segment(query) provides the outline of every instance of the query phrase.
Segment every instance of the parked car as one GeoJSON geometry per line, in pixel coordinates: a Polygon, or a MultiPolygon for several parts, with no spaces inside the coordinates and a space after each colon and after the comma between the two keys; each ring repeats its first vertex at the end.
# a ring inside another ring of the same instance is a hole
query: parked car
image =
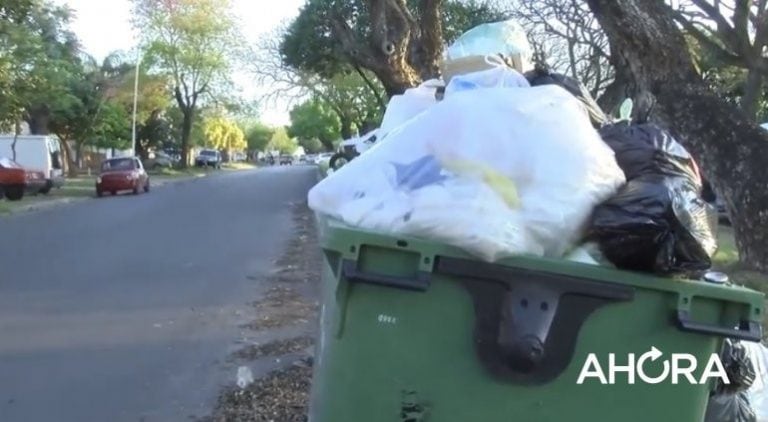
{"type": "Polygon", "coordinates": [[[135,157],[124,157],[105,160],[102,164],[100,173],[96,180],[96,193],[100,198],[105,192],[109,192],[114,195],[121,191],[132,191],[134,195],[142,191],[149,192],[150,188],[150,178],[144,169],[140,160],[135,157]]]}
{"type": "Polygon", "coordinates": [[[290,155],[281,155],[279,158],[279,164],[282,165],[292,165],[293,163],[294,157],[290,155]]]}
{"type": "Polygon", "coordinates": [[[332,157],[335,154],[331,153],[319,153],[315,158],[315,164],[319,164],[323,162],[329,162],[332,157]]]}
{"type": "Polygon", "coordinates": [[[202,149],[198,155],[195,160],[195,165],[199,167],[209,167],[220,168],[222,163],[222,157],[220,152],[216,150],[210,149],[202,149]]]}
{"type": "Polygon", "coordinates": [[[174,166],[177,162],[175,158],[168,154],[162,151],[154,152],[154,156],[147,160],[146,167],[154,169],[165,168],[170,168],[174,166]]]}
{"type": "Polygon", "coordinates": [[[45,181],[45,186],[39,193],[47,194],[54,187],[61,187],[64,183],[63,160],[60,150],[60,144],[58,138],[52,136],[34,135],[21,135],[15,138],[15,147],[13,147],[14,141],[14,135],[1,135],[0,140],[0,157],[9,157],[25,169],[43,173],[45,181]],[[13,151],[15,148],[15,156],[13,151]]]}
{"type": "Polygon", "coordinates": [[[39,171],[26,169],[16,162],[6,158],[0,158],[0,200],[4,197],[9,200],[14,201],[22,199],[25,193],[37,194],[46,191],[47,183],[44,173],[39,171]]]}

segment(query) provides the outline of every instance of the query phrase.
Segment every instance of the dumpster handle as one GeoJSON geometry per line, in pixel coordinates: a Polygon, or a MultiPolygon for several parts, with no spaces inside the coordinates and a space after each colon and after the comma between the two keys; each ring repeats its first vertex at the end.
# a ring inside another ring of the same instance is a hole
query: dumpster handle
{"type": "Polygon", "coordinates": [[[689,332],[713,335],[728,338],[738,339],[755,342],[762,341],[762,332],[760,324],[754,321],[741,320],[738,328],[733,328],[723,327],[718,325],[692,321],[690,320],[688,311],[678,310],[677,315],[678,326],[680,330],[689,332]]]}
{"type": "Polygon", "coordinates": [[[342,263],[342,274],[348,281],[365,283],[416,291],[427,291],[431,282],[431,273],[424,271],[418,271],[415,276],[408,277],[404,277],[372,273],[361,271],[357,265],[357,261],[345,259],[342,263]]]}

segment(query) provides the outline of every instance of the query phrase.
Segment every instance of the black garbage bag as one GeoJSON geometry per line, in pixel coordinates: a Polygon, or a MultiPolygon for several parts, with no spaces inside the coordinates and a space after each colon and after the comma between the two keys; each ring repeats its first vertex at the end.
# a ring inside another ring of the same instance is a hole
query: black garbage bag
{"type": "Polygon", "coordinates": [[[624,172],[628,181],[644,174],[657,174],[688,177],[691,181],[701,185],[701,179],[695,161],[685,148],[674,139],[668,132],[653,124],[632,124],[624,122],[604,126],[598,130],[605,143],[613,149],[616,155],[617,162],[624,172]]]}
{"type": "Polygon", "coordinates": [[[721,353],[721,361],[728,377],[729,383],[718,382],[715,392],[721,394],[726,394],[739,392],[748,390],[753,384],[756,379],[757,375],[754,365],[742,342],[737,340],[726,339],[721,353]]]}
{"type": "Polygon", "coordinates": [[[525,75],[531,86],[550,85],[557,85],[565,89],[577,98],[583,103],[589,114],[591,122],[595,128],[599,128],[608,123],[609,119],[591,95],[584,85],[574,78],[562,74],[551,72],[547,67],[537,66],[535,70],[527,72],[525,75]]]}
{"type": "Polygon", "coordinates": [[[717,220],[713,208],[699,197],[700,187],[687,177],[676,177],[658,174],[646,174],[629,181],[611,198],[594,209],[587,237],[599,244],[601,251],[607,259],[619,268],[663,274],[679,273],[697,275],[707,270],[711,265],[711,258],[716,249],[715,235],[717,220]]]}
{"type": "Polygon", "coordinates": [[[757,376],[754,366],[743,344],[737,340],[726,339],[721,354],[721,359],[728,378],[728,384],[719,381],[713,393],[710,397],[706,412],[705,422],[754,422],[758,420],[754,408],[750,402],[747,390],[751,387],[757,376]]]}

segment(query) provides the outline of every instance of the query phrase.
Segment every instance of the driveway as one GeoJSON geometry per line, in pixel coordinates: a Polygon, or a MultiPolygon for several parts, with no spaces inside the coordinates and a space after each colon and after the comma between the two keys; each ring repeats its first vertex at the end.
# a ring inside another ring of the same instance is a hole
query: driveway
{"type": "Polygon", "coordinates": [[[235,381],[227,359],[241,340],[240,324],[249,319],[250,305],[265,289],[257,281],[269,274],[292,234],[291,204],[303,201],[310,186],[316,181],[316,168],[296,166],[221,174],[161,187],[146,195],[110,197],[74,203],[32,213],[0,217],[0,383],[0,422],[58,421],[182,421],[209,413],[221,385],[235,381]]]}

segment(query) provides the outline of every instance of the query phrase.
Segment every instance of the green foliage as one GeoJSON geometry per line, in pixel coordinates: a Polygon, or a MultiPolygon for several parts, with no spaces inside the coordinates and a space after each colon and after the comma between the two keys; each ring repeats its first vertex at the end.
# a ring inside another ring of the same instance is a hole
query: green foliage
{"type": "Polygon", "coordinates": [[[264,151],[267,147],[272,139],[273,135],[275,134],[275,130],[263,124],[257,122],[248,128],[246,132],[246,140],[249,151],[264,151]]]}
{"type": "Polygon", "coordinates": [[[290,111],[291,124],[289,131],[290,136],[297,137],[304,147],[303,141],[314,140],[320,143],[320,147],[324,146],[329,149],[332,147],[332,142],[340,138],[340,121],[338,115],[325,103],[317,99],[313,99],[296,106],[290,111]]]}
{"type": "Polygon", "coordinates": [[[247,144],[244,133],[236,123],[223,117],[216,117],[205,121],[204,130],[206,137],[206,146],[221,150],[244,150],[247,146],[247,144]]]}
{"type": "Polygon", "coordinates": [[[240,43],[236,31],[235,21],[231,13],[231,5],[229,0],[168,0],[159,2],[155,0],[134,0],[134,25],[142,34],[145,47],[153,58],[155,69],[168,76],[177,105],[182,114],[181,137],[182,157],[186,158],[188,147],[196,141],[194,132],[200,129],[199,121],[195,121],[195,113],[204,97],[214,97],[219,89],[224,91],[229,84],[228,76],[232,60],[240,43]]]}
{"type": "Polygon", "coordinates": [[[274,150],[278,151],[282,154],[292,154],[297,150],[298,146],[297,142],[293,139],[290,138],[285,128],[279,128],[275,130],[275,131],[268,145],[268,150],[274,150]]]}
{"type": "Polygon", "coordinates": [[[307,139],[298,139],[299,146],[303,147],[307,154],[312,154],[326,151],[328,150],[322,142],[316,138],[311,138],[307,139]]]}
{"type": "Polygon", "coordinates": [[[131,124],[131,117],[120,105],[112,103],[107,103],[102,106],[95,126],[92,131],[92,145],[101,148],[113,148],[121,150],[130,148],[132,131],[131,124]]]}
{"type": "MultiPolygon", "coordinates": [[[[348,22],[358,40],[366,40],[371,32],[368,2],[361,0],[308,0],[295,20],[291,23],[280,45],[280,52],[284,63],[295,69],[306,71],[326,77],[330,77],[348,71],[348,52],[344,52],[332,26],[332,17],[338,14],[348,22]]],[[[446,42],[450,43],[467,30],[482,23],[504,19],[504,15],[489,2],[446,0],[443,4],[443,31],[446,42]]],[[[418,18],[419,14],[418,0],[408,0],[407,5],[412,14],[418,18]]]]}
{"type": "MultiPolygon", "coordinates": [[[[6,129],[22,118],[33,119],[41,114],[46,115],[51,108],[62,108],[66,103],[71,101],[65,88],[77,72],[80,61],[77,55],[77,40],[67,28],[70,15],[68,8],[56,6],[44,0],[10,0],[0,3],[0,124],[6,129]]],[[[44,132],[48,128],[38,128],[44,132]]],[[[32,129],[38,129],[35,124],[32,129]]]]}

